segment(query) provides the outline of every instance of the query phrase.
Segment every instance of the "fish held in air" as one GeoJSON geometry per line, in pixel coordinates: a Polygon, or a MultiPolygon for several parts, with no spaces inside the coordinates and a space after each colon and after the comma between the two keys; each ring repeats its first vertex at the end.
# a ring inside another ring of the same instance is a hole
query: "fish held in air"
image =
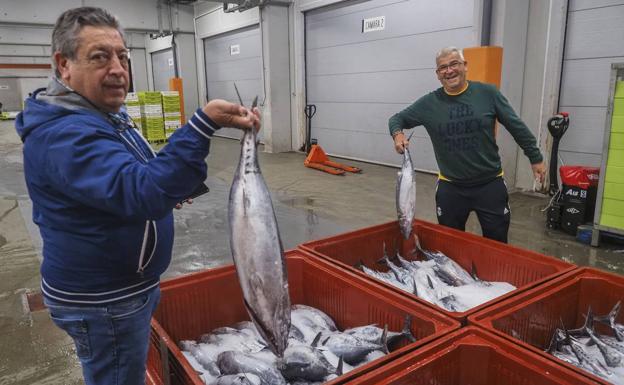
{"type": "MultiPolygon", "coordinates": [[[[398,173],[397,177],[396,192],[396,205],[399,225],[403,236],[406,240],[409,239],[412,229],[412,223],[415,216],[416,192],[416,183],[412,160],[409,150],[406,146],[403,152],[403,161],[401,169],[398,173]]],[[[413,132],[408,139],[409,140],[413,134],[413,132]]]]}
{"type": "Polygon", "coordinates": [[[270,194],[261,172],[258,160],[257,133],[255,129],[247,129],[244,133],[241,143],[241,155],[230,190],[228,210],[230,243],[232,255],[244,297],[244,302],[251,319],[273,353],[281,357],[287,346],[290,326],[290,303],[286,263],[270,194]]]}

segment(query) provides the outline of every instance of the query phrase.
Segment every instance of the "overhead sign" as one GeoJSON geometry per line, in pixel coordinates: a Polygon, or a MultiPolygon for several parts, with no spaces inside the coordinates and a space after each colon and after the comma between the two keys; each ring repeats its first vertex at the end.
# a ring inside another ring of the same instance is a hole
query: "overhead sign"
{"type": "Polygon", "coordinates": [[[236,55],[240,54],[240,45],[238,44],[234,45],[231,45],[230,48],[230,55],[236,55]]]}
{"type": "Polygon", "coordinates": [[[364,33],[376,31],[380,31],[385,29],[385,16],[377,16],[379,17],[367,18],[362,20],[362,33],[364,33]]]}

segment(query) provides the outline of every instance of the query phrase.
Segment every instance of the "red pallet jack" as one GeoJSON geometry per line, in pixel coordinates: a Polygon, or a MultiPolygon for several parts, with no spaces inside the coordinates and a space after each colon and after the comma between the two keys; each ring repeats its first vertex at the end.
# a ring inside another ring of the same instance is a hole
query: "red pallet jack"
{"type": "Polygon", "coordinates": [[[316,140],[311,139],[311,120],[316,112],[316,106],[312,104],[305,107],[305,113],[307,120],[306,140],[305,149],[308,154],[307,158],[304,161],[304,166],[316,169],[335,175],[344,175],[345,171],[356,173],[362,172],[360,168],[354,167],[331,161],[327,155],[320,146],[316,144],[316,140]],[[311,144],[313,140],[315,144],[311,144]]]}

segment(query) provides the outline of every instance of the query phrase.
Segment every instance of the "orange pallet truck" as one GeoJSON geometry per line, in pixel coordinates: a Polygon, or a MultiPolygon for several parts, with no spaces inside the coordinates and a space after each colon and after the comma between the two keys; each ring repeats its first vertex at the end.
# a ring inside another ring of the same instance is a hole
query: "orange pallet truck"
{"type": "Polygon", "coordinates": [[[359,168],[345,165],[331,161],[322,148],[318,145],[314,144],[304,162],[305,167],[313,168],[335,175],[343,175],[347,171],[354,173],[358,173],[362,171],[359,168]]]}
{"type": "Polygon", "coordinates": [[[304,162],[305,167],[317,169],[334,175],[344,175],[345,171],[356,173],[361,172],[361,169],[331,161],[327,155],[318,144],[311,144],[312,139],[310,139],[311,123],[311,119],[316,112],[316,106],[312,104],[305,107],[305,114],[307,118],[307,127],[306,144],[305,149],[308,155],[304,162]]]}

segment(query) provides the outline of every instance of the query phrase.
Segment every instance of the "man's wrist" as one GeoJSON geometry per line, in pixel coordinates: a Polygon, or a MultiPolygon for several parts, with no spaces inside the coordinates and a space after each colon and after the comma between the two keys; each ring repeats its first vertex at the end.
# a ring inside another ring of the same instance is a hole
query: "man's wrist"
{"type": "Polygon", "coordinates": [[[403,131],[402,130],[398,130],[393,133],[392,134],[392,138],[395,138],[397,135],[402,134],[403,134],[403,131]]]}

